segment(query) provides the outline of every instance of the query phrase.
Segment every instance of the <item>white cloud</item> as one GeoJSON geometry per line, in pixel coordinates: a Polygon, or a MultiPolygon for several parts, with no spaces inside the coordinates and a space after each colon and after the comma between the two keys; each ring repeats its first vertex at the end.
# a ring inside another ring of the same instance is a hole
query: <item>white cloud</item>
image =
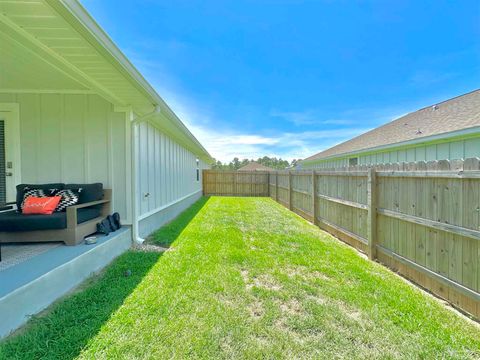
{"type": "MultiPolygon", "coordinates": [[[[296,132],[284,132],[252,133],[228,127],[228,119],[216,122],[214,113],[208,105],[196,102],[189,98],[182,95],[182,91],[177,83],[167,76],[159,63],[138,59],[136,63],[151,80],[158,92],[177,115],[213,157],[224,162],[230,162],[234,157],[254,159],[265,156],[278,157],[289,160],[307,157],[367,130],[363,128],[344,128],[340,129],[296,132]]],[[[296,112],[278,112],[272,111],[271,116],[285,117],[298,124],[305,125],[314,120],[315,124],[334,125],[346,125],[348,121],[331,119],[316,121],[314,111],[296,112]]]]}
{"type": "Polygon", "coordinates": [[[236,133],[228,130],[217,130],[203,126],[195,125],[185,121],[189,129],[206,148],[213,157],[224,162],[232,160],[234,157],[245,158],[256,158],[263,155],[262,151],[274,144],[277,143],[277,139],[259,136],[257,135],[236,133]]]}
{"type": "Polygon", "coordinates": [[[303,131],[299,132],[276,132],[272,131],[266,134],[244,132],[240,130],[226,127],[219,127],[214,125],[213,117],[207,107],[196,104],[188,99],[180,96],[178,92],[174,94],[166,90],[159,92],[165,100],[177,115],[214,158],[226,162],[232,161],[233,157],[254,159],[265,156],[278,157],[289,160],[307,157],[368,130],[368,128],[361,128],[357,127],[336,129],[303,131]]]}
{"type": "Polygon", "coordinates": [[[273,134],[269,137],[250,134],[239,133],[231,130],[218,130],[193,124],[187,123],[187,125],[192,132],[214,157],[224,162],[232,160],[234,157],[255,159],[264,156],[271,156],[280,157],[288,160],[304,158],[334,145],[370,129],[359,128],[336,130],[313,131],[299,132],[288,132],[273,134]]]}
{"type": "Polygon", "coordinates": [[[243,135],[239,134],[241,135],[233,135],[228,139],[228,143],[232,144],[247,145],[273,145],[278,143],[278,140],[274,138],[265,137],[257,135],[243,135]]]}

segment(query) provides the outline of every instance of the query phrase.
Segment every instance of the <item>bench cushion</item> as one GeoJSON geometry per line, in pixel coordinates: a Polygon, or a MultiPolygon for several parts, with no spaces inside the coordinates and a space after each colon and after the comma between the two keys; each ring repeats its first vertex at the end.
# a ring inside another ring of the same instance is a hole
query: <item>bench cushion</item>
{"type": "Polygon", "coordinates": [[[93,183],[91,184],[66,184],[64,189],[69,189],[78,191],[78,189],[82,189],[79,192],[79,199],[78,204],[81,204],[95,201],[102,200],[103,196],[103,183],[93,183]]]}
{"type": "Polygon", "coordinates": [[[16,186],[17,193],[16,194],[16,201],[17,209],[21,209],[21,203],[23,202],[24,198],[24,194],[26,190],[31,189],[39,189],[44,190],[55,189],[59,190],[64,189],[65,185],[66,184],[60,183],[52,183],[48,184],[20,184],[16,186]]]}
{"type": "MultiPolygon", "coordinates": [[[[26,215],[13,210],[0,213],[0,231],[5,232],[11,232],[44,230],[63,229],[67,228],[66,212],[55,212],[50,215],[26,215]]],[[[82,209],[77,209],[77,223],[79,224],[92,219],[96,218],[100,216],[100,210],[95,208],[86,208],[82,209]]]]}

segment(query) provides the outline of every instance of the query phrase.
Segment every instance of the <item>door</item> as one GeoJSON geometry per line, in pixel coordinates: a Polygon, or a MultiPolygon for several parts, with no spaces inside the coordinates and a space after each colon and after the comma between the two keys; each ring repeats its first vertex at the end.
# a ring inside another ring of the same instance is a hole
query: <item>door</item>
{"type": "Polygon", "coordinates": [[[0,204],[7,202],[15,201],[16,195],[16,185],[21,182],[20,163],[20,141],[18,104],[0,104],[0,204]]]}

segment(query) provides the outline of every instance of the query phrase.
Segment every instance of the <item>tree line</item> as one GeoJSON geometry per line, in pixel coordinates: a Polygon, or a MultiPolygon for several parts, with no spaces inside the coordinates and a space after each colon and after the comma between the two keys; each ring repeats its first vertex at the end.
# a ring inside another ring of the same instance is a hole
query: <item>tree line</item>
{"type": "Polygon", "coordinates": [[[283,170],[295,166],[302,159],[295,159],[290,162],[286,160],[279,158],[265,156],[256,160],[250,159],[246,159],[240,160],[237,156],[231,161],[227,163],[223,163],[218,160],[213,164],[212,169],[223,170],[237,170],[242,167],[252,162],[256,162],[273,169],[279,170],[283,170]]]}

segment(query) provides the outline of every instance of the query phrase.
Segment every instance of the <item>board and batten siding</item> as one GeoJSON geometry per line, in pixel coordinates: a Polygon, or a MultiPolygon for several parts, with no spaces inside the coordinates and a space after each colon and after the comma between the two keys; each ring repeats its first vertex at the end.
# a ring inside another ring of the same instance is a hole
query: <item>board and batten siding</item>
{"type": "Polygon", "coordinates": [[[105,188],[113,188],[113,209],[119,212],[124,221],[131,222],[131,207],[127,198],[130,193],[127,188],[127,139],[130,135],[127,126],[125,113],[113,112],[113,105],[96,94],[40,94],[22,93],[12,94],[0,93],[0,103],[18,103],[20,110],[21,175],[22,183],[46,183],[53,182],[76,183],[85,183],[102,182],[105,188]]]}
{"type": "Polygon", "coordinates": [[[141,236],[147,236],[153,231],[172,219],[201,196],[202,186],[202,169],[209,167],[203,161],[199,161],[200,176],[198,182],[196,177],[197,161],[197,156],[176,142],[156,127],[147,122],[141,122],[138,126],[138,137],[136,153],[138,157],[136,164],[137,183],[137,207],[140,221],[139,230],[141,236]]]}
{"type": "Polygon", "coordinates": [[[302,165],[302,169],[308,169],[335,168],[348,166],[349,158],[358,157],[358,165],[367,165],[384,164],[402,162],[435,161],[433,160],[453,160],[470,158],[480,156],[480,135],[465,139],[430,144],[426,144],[393,150],[375,152],[363,155],[361,153],[357,156],[353,155],[346,157],[342,157],[334,158],[320,162],[311,164],[306,164],[302,165]]]}

